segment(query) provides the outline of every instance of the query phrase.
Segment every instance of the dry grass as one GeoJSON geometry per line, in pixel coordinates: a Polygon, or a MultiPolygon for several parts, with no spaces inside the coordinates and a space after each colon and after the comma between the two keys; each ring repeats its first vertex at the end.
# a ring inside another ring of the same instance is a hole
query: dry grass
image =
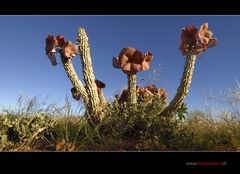
{"type": "Polygon", "coordinates": [[[43,103],[37,97],[23,101],[23,99],[19,99],[17,107],[13,110],[4,110],[4,114],[0,115],[0,128],[1,140],[0,145],[1,151],[90,151],[103,151],[107,150],[124,151],[154,150],[161,151],[169,150],[178,151],[240,151],[240,86],[238,83],[237,88],[223,92],[217,100],[222,99],[221,103],[226,106],[224,110],[212,113],[211,110],[203,111],[189,111],[185,119],[179,119],[179,113],[173,118],[166,118],[160,117],[160,113],[165,106],[164,102],[157,98],[154,103],[148,104],[140,104],[136,107],[129,107],[125,104],[118,104],[114,103],[105,108],[105,119],[100,123],[94,125],[90,124],[86,116],[74,116],[79,114],[82,106],[79,102],[79,109],[72,108],[71,102],[67,99],[65,104],[61,106],[51,104],[43,103]]]}

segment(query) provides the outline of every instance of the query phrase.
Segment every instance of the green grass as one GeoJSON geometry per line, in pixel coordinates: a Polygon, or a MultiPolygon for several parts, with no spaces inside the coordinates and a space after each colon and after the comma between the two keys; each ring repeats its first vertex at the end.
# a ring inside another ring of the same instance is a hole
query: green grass
{"type": "Polygon", "coordinates": [[[19,116],[16,121],[16,116],[7,115],[5,116],[0,116],[1,120],[1,150],[4,151],[86,151],[90,150],[99,151],[111,150],[116,151],[122,151],[157,150],[164,151],[168,150],[179,151],[235,151],[240,149],[240,122],[232,119],[224,120],[215,120],[206,118],[204,112],[195,111],[190,113],[185,121],[180,122],[174,119],[167,119],[155,117],[146,119],[144,118],[115,118],[109,117],[99,124],[92,126],[85,117],[57,117],[53,118],[45,116],[31,117],[25,117],[19,116]],[[35,118],[35,123],[32,122],[35,118]]]}
{"type": "Polygon", "coordinates": [[[110,151],[192,151],[240,151],[240,111],[239,106],[240,102],[239,91],[240,87],[225,95],[224,99],[228,96],[227,100],[225,100],[225,104],[231,104],[229,108],[215,113],[210,110],[202,111],[188,111],[185,105],[174,117],[165,118],[159,115],[167,103],[159,98],[154,98],[152,103],[141,103],[134,107],[130,107],[125,103],[121,104],[115,102],[105,107],[103,111],[104,119],[99,123],[93,125],[86,115],[79,116],[81,112],[82,104],[78,103],[77,108],[72,107],[72,103],[67,98],[65,104],[61,106],[54,104],[47,104],[38,98],[29,99],[25,101],[21,98],[18,102],[18,106],[12,110],[4,110],[4,114],[0,115],[0,150],[3,151],[110,151]]]}

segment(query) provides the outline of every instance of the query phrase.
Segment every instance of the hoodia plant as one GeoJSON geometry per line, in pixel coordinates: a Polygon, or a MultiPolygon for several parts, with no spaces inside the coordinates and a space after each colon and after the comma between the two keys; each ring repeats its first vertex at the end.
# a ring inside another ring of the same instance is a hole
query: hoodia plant
{"type": "Polygon", "coordinates": [[[213,36],[213,34],[208,28],[208,23],[204,23],[200,28],[199,30],[193,25],[191,25],[182,29],[182,32],[180,42],[180,50],[184,57],[185,55],[185,64],[184,69],[181,80],[180,85],[177,90],[177,92],[175,96],[170,103],[163,111],[161,114],[163,116],[170,116],[177,112],[181,107],[183,104],[184,100],[187,95],[188,94],[191,83],[193,72],[197,57],[200,53],[204,52],[209,48],[213,47],[217,44],[217,40],[211,36],[213,36]]]}
{"type": "Polygon", "coordinates": [[[56,53],[60,53],[61,60],[65,71],[73,86],[71,89],[72,95],[74,99],[78,100],[82,97],[86,107],[86,112],[92,120],[96,121],[100,120],[101,112],[101,107],[105,101],[104,95],[101,88],[105,88],[105,84],[98,80],[96,80],[94,74],[92,66],[92,62],[90,52],[90,47],[88,42],[88,38],[84,29],[79,27],[77,37],[78,45],[73,44],[71,41],[66,41],[62,35],[58,35],[56,38],[49,34],[46,39],[46,45],[45,49],[46,53],[52,64],[52,65],[56,66],[57,64],[56,57],[56,53]],[[71,61],[72,58],[78,54],[78,50],[80,50],[80,54],[82,66],[84,81],[86,85],[84,86],[82,82],[80,81],[71,61]]]}
{"type": "MultiPolygon", "coordinates": [[[[101,88],[105,88],[105,84],[95,78],[95,77],[92,65],[92,61],[90,53],[90,47],[85,29],[79,27],[77,37],[78,45],[73,44],[71,41],[65,41],[63,35],[58,35],[56,38],[50,35],[47,35],[45,51],[53,66],[57,66],[56,53],[60,53],[62,63],[65,71],[73,86],[71,90],[73,98],[77,100],[83,99],[86,107],[86,111],[89,116],[95,120],[101,120],[103,106],[106,101],[101,88]],[[79,79],[71,62],[71,59],[78,54],[79,50],[82,65],[83,75],[85,86],[79,79]]],[[[209,48],[213,47],[217,44],[217,40],[213,37],[213,33],[208,28],[208,23],[205,23],[198,29],[193,25],[183,28],[182,30],[180,42],[180,50],[183,56],[185,56],[185,65],[180,84],[174,97],[167,107],[161,112],[161,116],[165,116],[165,117],[173,115],[183,106],[185,98],[188,94],[197,57],[200,53],[204,52],[209,48]]],[[[137,104],[137,93],[148,93],[152,95],[160,95],[165,101],[166,97],[166,93],[165,89],[157,87],[153,85],[143,88],[138,88],[136,84],[136,74],[140,71],[145,71],[150,69],[150,64],[153,59],[152,53],[148,52],[144,54],[135,48],[127,47],[121,50],[118,56],[112,59],[112,63],[113,67],[120,69],[128,76],[128,89],[124,90],[119,101],[127,101],[130,106],[137,104]]]]}
{"type": "Polygon", "coordinates": [[[85,103],[88,103],[88,96],[84,87],[84,86],[81,81],[80,81],[71,61],[72,58],[78,54],[78,50],[76,45],[75,45],[70,41],[65,42],[65,40],[63,36],[62,35],[58,35],[56,38],[49,34],[46,39],[46,48],[45,46],[46,53],[52,64],[52,65],[56,66],[57,64],[56,57],[56,53],[60,53],[61,60],[65,71],[73,86],[73,87],[79,91],[81,91],[81,94],[85,103]]]}
{"type": "Polygon", "coordinates": [[[112,62],[113,67],[120,69],[125,73],[127,74],[128,82],[128,91],[127,89],[128,94],[127,96],[129,104],[131,105],[135,105],[137,102],[136,79],[137,81],[136,76],[137,72],[141,71],[145,71],[150,69],[150,63],[153,59],[152,53],[148,52],[145,54],[144,54],[135,48],[128,47],[122,49],[118,57],[113,57],[112,62]]]}

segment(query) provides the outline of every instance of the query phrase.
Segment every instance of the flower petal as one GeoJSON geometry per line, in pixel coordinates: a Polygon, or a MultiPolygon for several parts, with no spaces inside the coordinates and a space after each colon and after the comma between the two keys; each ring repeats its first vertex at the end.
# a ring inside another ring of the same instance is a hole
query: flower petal
{"type": "Polygon", "coordinates": [[[213,38],[211,39],[210,39],[208,43],[207,48],[210,48],[216,46],[218,43],[217,39],[213,38]]]}
{"type": "Polygon", "coordinates": [[[200,40],[202,44],[208,44],[209,40],[209,38],[205,37],[201,37],[200,40]]]}
{"type": "Polygon", "coordinates": [[[79,101],[81,97],[81,95],[82,95],[80,90],[76,90],[78,89],[74,87],[72,88],[71,89],[72,97],[76,100],[78,100],[79,101]]]}
{"type": "Polygon", "coordinates": [[[151,62],[153,59],[153,54],[152,56],[151,52],[147,52],[145,55],[145,59],[143,59],[147,62],[151,62]]]}
{"type": "Polygon", "coordinates": [[[118,57],[113,57],[112,62],[113,67],[119,69],[121,68],[119,62],[118,57]]]}
{"type": "Polygon", "coordinates": [[[105,83],[102,82],[96,79],[95,81],[97,88],[98,94],[101,94],[102,92],[102,88],[105,88],[106,87],[105,83]]]}
{"type": "Polygon", "coordinates": [[[62,47],[64,57],[69,58],[71,58],[77,55],[78,53],[78,46],[73,44],[71,41],[68,41],[64,44],[63,49],[62,47]]]}
{"type": "Polygon", "coordinates": [[[150,69],[150,62],[146,62],[144,61],[141,66],[141,70],[139,71],[146,71],[150,69]]]}
{"type": "Polygon", "coordinates": [[[185,55],[191,50],[189,49],[195,46],[197,42],[198,34],[197,28],[193,25],[189,25],[191,26],[188,26],[182,29],[182,31],[180,39],[180,50],[184,56],[185,55]]]}
{"type": "Polygon", "coordinates": [[[62,35],[58,35],[56,38],[58,42],[58,46],[61,48],[64,46],[66,42],[65,43],[64,36],[62,35]]]}
{"type": "Polygon", "coordinates": [[[137,93],[140,94],[145,92],[147,90],[143,87],[138,87],[137,85],[137,93]]]}
{"type": "Polygon", "coordinates": [[[200,26],[199,32],[201,33],[205,33],[204,32],[208,31],[208,23],[207,22],[203,24],[200,26]]]}
{"type": "Polygon", "coordinates": [[[158,92],[158,88],[153,84],[151,84],[147,86],[147,89],[153,94],[157,94],[158,92]]]}
{"type": "Polygon", "coordinates": [[[57,40],[51,35],[49,33],[45,40],[46,46],[45,47],[46,55],[48,55],[48,54],[51,50],[55,49],[56,45],[57,46],[58,43],[57,40]]]}
{"type": "Polygon", "coordinates": [[[133,63],[129,63],[131,66],[130,71],[136,72],[143,71],[142,68],[143,68],[141,64],[133,63]]]}
{"type": "Polygon", "coordinates": [[[212,37],[213,33],[210,31],[206,31],[204,34],[205,37],[210,38],[212,37]]]}
{"type": "Polygon", "coordinates": [[[120,68],[124,71],[128,71],[128,72],[132,71],[131,63],[126,63],[120,68]]]}
{"type": "Polygon", "coordinates": [[[57,64],[56,57],[56,53],[55,52],[51,52],[51,51],[47,54],[49,55],[47,55],[51,62],[53,66],[56,66],[57,64]]]}
{"type": "Polygon", "coordinates": [[[167,93],[165,89],[163,88],[159,88],[158,90],[158,94],[162,99],[166,99],[167,97],[167,93]]]}

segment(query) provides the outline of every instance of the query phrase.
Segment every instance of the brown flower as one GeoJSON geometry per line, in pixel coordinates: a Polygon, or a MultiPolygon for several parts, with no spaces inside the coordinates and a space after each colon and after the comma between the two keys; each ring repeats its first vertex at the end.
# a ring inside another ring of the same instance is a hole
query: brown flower
{"type": "Polygon", "coordinates": [[[98,94],[101,94],[102,92],[102,88],[105,88],[106,87],[105,83],[102,82],[96,79],[95,81],[97,88],[98,94]]]}
{"type": "Polygon", "coordinates": [[[113,57],[112,62],[113,67],[119,69],[121,68],[119,62],[118,57],[113,57]]]}
{"type": "Polygon", "coordinates": [[[69,58],[71,58],[77,55],[78,53],[78,46],[73,44],[71,41],[67,41],[62,47],[62,49],[64,57],[69,58]]]}
{"type": "Polygon", "coordinates": [[[134,48],[127,47],[122,49],[118,57],[114,57],[112,61],[114,67],[116,68],[120,68],[125,73],[136,73],[139,71],[145,71],[149,69],[150,67],[150,63],[153,59],[152,53],[148,52],[145,54],[134,48]]]}
{"type": "Polygon", "coordinates": [[[191,51],[195,54],[197,55],[204,51],[205,51],[209,48],[216,46],[217,42],[217,40],[211,36],[213,36],[213,35],[212,31],[208,30],[208,23],[203,23],[205,24],[201,25],[199,30],[193,25],[183,28],[182,31],[180,42],[180,51],[181,51],[183,55],[185,55],[191,51]]]}
{"type": "Polygon", "coordinates": [[[167,95],[166,90],[163,88],[158,88],[153,84],[148,85],[145,89],[146,89],[148,90],[144,92],[148,92],[147,91],[151,92],[151,94],[155,95],[159,95],[162,99],[166,99],[167,95]]]}
{"type": "Polygon", "coordinates": [[[165,100],[167,97],[167,93],[165,89],[163,88],[158,88],[158,94],[161,98],[165,100]]]}
{"type": "Polygon", "coordinates": [[[46,54],[50,60],[53,66],[56,66],[57,65],[56,58],[56,48],[58,44],[58,42],[52,35],[48,34],[47,38],[45,40],[46,44],[45,48],[46,54]]]}
{"type": "Polygon", "coordinates": [[[158,92],[158,88],[153,84],[151,84],[146,87],[152,94],[157,94],[158,92]]]}
{"type": "Polygon", "coordinates": [[[198,30],[197,29],[194,25],[190,25],[190,26],[183,28],[182,31],[180,42],[180,51],[181,51],[183,55],[187,54],[188,50],[189,52],[190,50],[197,42],[197,34],[198,30]]]}
{"type": "Polygon", "coordinates": [[[56,48],[60,48],[60,53],[66,58],[72,58],[72,57],[77,55],[78,53],[78,46],[75,45],[70,41],[65,42],[65,40],[63,36],[61,35],[59,35],[55,38],[51,35],[49,33],[46,39],[46,45],[45,49],[46,53],[52,64],[52,65],[56,66],[57,65],[56,58],[56,52],[57,52],[56,48]]]}
{"type": "Polygon", "coordinates": [[[146,88],[137,86],[137,94],[145,93],[146,92],[146,88]]]}
{"type": "Polygon", "coordinates": [[[55,49],[58,44],[58,42],[52,35],[48,34],[47,38],[45,40],[46,44],[45,48],[46,54],[47,56],[49,52],[55,49]]]}
{"type": "Polygon", "coordinates": [[[80,99],[82,95],[81,91],[80,90],[76,90],[78,89],[74,87],[72,88],[71,89],[72,97],[77,100],[81,100],[80,99]]]}
{"type": "Polygon", "coordinates": [[[153,84],[151,84],[146,87],[151,93],[155,95],[159,95],[162,99],[166,99],[167,95],[166,90],[163,88],[158,88],[153,84]]]}
{"type": "Polygon", "coordinates": [[[61,48],[64,46],[66,42],[65,41],[65,37],[64,39],[63,35],[58,35],[56,38],[58,42],[58,46],[61,48]]]}

